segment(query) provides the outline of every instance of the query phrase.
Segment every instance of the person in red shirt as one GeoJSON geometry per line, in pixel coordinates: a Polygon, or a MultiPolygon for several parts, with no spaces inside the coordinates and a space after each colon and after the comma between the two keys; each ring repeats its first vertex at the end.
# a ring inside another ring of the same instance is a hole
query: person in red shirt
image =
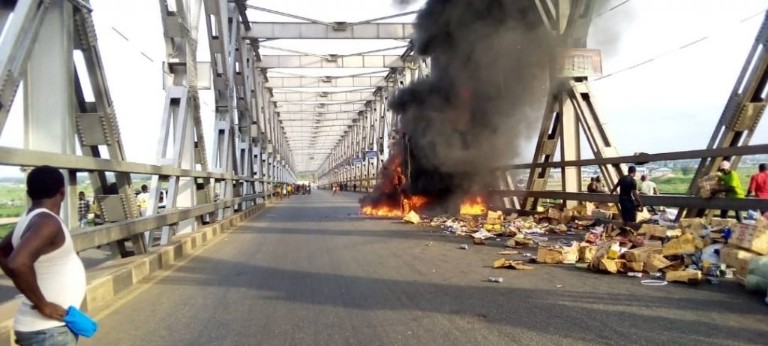
{"type": "Polygon", "coordinates": [[[753,194],[759,199],[768,199],[768,164],[763,163],[758,166],[759,173],[752,175],[747,193],[747,197],[753,194]]]}
{"type": "MultiPolygon", "coordinates": [[[[759,172],[751,177],[749,186],[746,197],[753,194],[759,199],[768,199],[768,165],[762,162],[758,167],[759,172]]],[[[768,217],[768,210],[759,210],[760,215],[761,214],[765,213],[764,217],[768,217]]]]}

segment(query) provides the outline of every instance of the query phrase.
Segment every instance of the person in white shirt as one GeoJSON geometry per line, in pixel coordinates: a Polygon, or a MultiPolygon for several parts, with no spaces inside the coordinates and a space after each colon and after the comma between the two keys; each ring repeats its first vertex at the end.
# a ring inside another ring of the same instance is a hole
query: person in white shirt
{"type": "Polygon", "coordinates": [[[149,202],[150,196],[148,188],[149,187],[145,184],[141,186],[141,192],[137,197],[137,204],[139,208],[140,212],[140,216],[147,216],[147,210],[149,202]]]}
{"type": "Polygon", "coordinates": [[[650,181],[646,175],[642,175],[641,178],[640,190],[640,194],[647,195],[658,195],[659,193],[656,185],[654,182],[650,181]]]}
{"type": "MultiPolygon", "coordinates": [[[[656,184],[648,179],[647,175],[641,175],[641,183],[639,187],[639,194],[644,195],[658,195],[659,193],[656,184]]],[[[648,206],[648,210],[652,213],[656,212],[655,208],[651,206],[648,206]]]]}
{"type": "Polygon", "coordinates": [[[21,217],[13,232],[0,241],[0,267],[24,296],[14,319],[14,326],[16,341],[19,345],[45,345],[66,346],[77,345],[77,336],[63,323],[68,307],[79,308],[85,296],[86,284],[86,276],[83,263],[75,251],[70,232],[59,216],[62,202],[66,199],[64,177],[58,169],[48,166],[41,166],[32,170],[27,177],[27,194],[31,200],[31,206],[25,215],[21,217]]]}

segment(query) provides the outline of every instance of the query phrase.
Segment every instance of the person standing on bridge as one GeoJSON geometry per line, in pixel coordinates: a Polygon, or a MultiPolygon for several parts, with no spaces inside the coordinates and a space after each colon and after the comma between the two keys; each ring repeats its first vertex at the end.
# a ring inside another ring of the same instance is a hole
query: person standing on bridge
{"type": "MultiPolygon", "coordinates": [[[[719,192],[725,192],[726,198],[735,199],[744,199],[744,192],[739,179],[737,172],[731,169],[731,165],[729,161],[721,161],[719,172],[722,174],[719,177],[723,187],[719,192]]],[[[736,219],[740,224],[743,221],[741,211],[735,209],[736,219]]],[[[720,217],[725,220],[729,214],[729,210],[725,209],[721,211],[720,217]]]]}
{"type": "Polygon", "coordinates": [[[141,187],[141,191],[137,197],[137,204],[140,211],[140,216],[147,216],[148,207],[150,196],[149,192],[148,187],[145,183],[141,187]]]}
{"type": "MultiPolygon", "coordinates": [[[[761,199],[768,199],[768,166],[765,162],[758,165],[758,173],[753,175],[750,180],[750,184],[747,193],[747,197],[754,194],[756,198],[761,199]]],[[[768,213],[768,210],[760,210],[760,214],[768,213]]]]}
{"type": "Polygon", "coordinates": [[[67,307],[79,308],[85,296],[86,278],[83,263],[75,251],[69,231],[59,216],[61,204],[66,199],[64,177],[60,171],[50,166],[41,166],[32,170],[27,177],[27,194],[31,200],[31,207],[19,221],[13,232],[0,241],[0,267],[24,296],[14,319],[14,325],[16,340],[19,345],[59,345],[63,346],[76,345],[77,337],[63,322],[67,312],[67,307]]]}
{"type": "Polygon", "coordinates": [[[602,181],[600,176],[599,175],[595,177],[595,192],[598,193],[607,193],[607,189],[605,185],[602,181]]]}
{"type": "Polygon", "coordinates": [[[612,196],[619,188],[619,207],[623,222],[625,226],[631,222],[636,222],[636,207],[643,207],[637,189],[637,184],[635,180],[636,170],[636,166],[630,166],[628,169],[628,174],[621,177],[617,182],[611,191],[612,196]]]}
{"type": "MultiPolygon", "coordinates": [[[[645,175],[641,175],[641,183],[639,187],[639,191],[640,195],[660,195],[656,184],[648,179],[648,176],[644,174],[645,175]]],[[[648,210],[652,213],[656,212],[655,208],[651,206],[648,206],[648,210]]]]}
{"type": "Polygon", "coordinates": [[[78,217],[79,225],[81,229],[85,228],[87,226],[88,216],[91,207],[89,202],[86,198],[85,192],[80,191],[78,195],[78,217]]]}

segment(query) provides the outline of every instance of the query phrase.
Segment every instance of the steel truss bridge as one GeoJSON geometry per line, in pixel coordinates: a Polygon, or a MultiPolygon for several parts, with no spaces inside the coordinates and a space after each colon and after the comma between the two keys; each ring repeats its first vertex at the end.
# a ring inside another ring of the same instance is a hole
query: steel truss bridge
{"type": "MultiPolygon", "coordinates": [[[[0,165],[31,167],[47,164],[63,169],[69,178],[64,217],[75,234],[76,247],[80,251],[108,244],[125,256],[147,252],[153,246],[167,244],[174,235],[192,232],[199,226],[262,206],[286,183],[295,182],[299,174],[311,174],[320,184],[355,183],[368,191],[375,185],[378,171],[389,154],[399,115],[387,108],[389,97],[416,80],[430,77],[430,57],[414,55],[412,22],[391,22],[414,12],[354,22],[325,22],[255,6],[243,0],[160,0],[159,7],[167,53],[163,65],[165,101],[157,119],[161,134],[157,141],[155,165],[126,161],[121,133],[101,59],[91,6],[87,0],[21,0],[2,3],[0,18],[3,30],[0,43],[0,132],[4,127],[19,87],[24,82],[24,148],[0,147],[0,165]],[[274,44],[284,39],[383,40],[394,43],[388,48],[342,54],[319,54],[281,48],[274,44]],[[77,224],[77,172],[87,173],[106,222],[101,226],[80,230],[77,224]],[[130,174],[152,175],[148,215],[138,215],[130,174]],[[214,134],[203,133],[199,90],[212,90],[215,96],[214,134]],[[291,22],[251,21],[247,15],[256,11],[288,18],[291,22]],[[197,61],[197,47],[204,44],[210,45],[210,61],[197,61]],[[83,55],[85,69],[74,68],[73,52],[83,55]],[[212,152],[207,152],[206,140],[213,141],[212,152]],[[157,213],[163,197],[166,212],[157,213]]],[[[693,151],[622,156],[602,123],[589,88],[589,76],[551,76],[556,80],[549,96],[532,162],[496,168],[499,185],[494,192],[508,208],[535,209],[542,198],[569,201],[609,201],[610,196],[582,193],[580,166],[597,165],[607,184],[614,184],[629,164],[668,160],[701,159],[696,178],[712,172],[725,158],[737,165],[741,156],[768,153],[768,145],[749,144],[765,109],[768,57],[763,46],[768,39],[768,22],[764,21],[707,148],[693,151]],[[530,175],[525,190],[516,189],[510,170],[527,169],[530,175]],[[552,169],[562,171],[562,191],[545,190],[552,169]],[[581,145],[588,146],[595,159],[581,159],[581,145]],[[582,133],[588,143],[580,143],[582,133]]],[[[594,4],[581,0],[534,0],[549,31],[575,50],[584,49],[594,4]]],[[[693,197],[696,187],[692,184],[688,196],[646,196],[645,203],[682,207],[693,215],[707,209],[768,209],[767,203],[755,200],[706,200],[693,197]]]]}

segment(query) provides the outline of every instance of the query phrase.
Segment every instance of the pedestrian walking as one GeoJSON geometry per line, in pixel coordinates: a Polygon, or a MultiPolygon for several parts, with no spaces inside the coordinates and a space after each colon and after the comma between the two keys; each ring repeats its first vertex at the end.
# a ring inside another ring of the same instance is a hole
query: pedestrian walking
{"type": "Polygon", "coordinates": [[[625,226],[631,222],[636,222],[636,208],[643,207],[637,189],[637,184],[635,180],[636,170],[636,166],[630,166],[628,169],[628,174],[621,177],[617,182],[611,191],[611,195],[615,193],[618,188],[619,192],[619,199],[618,203],[623,222],[625,226]]]}

